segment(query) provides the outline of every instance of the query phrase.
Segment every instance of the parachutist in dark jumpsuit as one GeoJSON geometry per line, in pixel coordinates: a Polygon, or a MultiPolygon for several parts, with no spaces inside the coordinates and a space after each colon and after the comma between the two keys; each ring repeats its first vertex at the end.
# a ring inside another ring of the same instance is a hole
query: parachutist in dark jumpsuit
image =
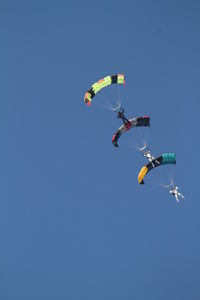
{"type": "Polygon", "coordinates": [[[124,115],[124,109],[122,108],[121,107],[117,113],[117,118],[123,119],[122,120],[127,129],[130,129],[131,127],[131,123],[124,115]]]}

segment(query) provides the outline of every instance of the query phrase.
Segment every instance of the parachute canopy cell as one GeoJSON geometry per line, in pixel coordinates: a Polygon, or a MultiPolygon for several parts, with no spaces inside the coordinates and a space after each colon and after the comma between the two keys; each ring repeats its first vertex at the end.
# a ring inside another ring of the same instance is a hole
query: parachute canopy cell
{"type": "Polygon", "coordinates": [[[144,180],[143,180],[147,173],[153,169],[159,166],[163,165],[172,164],[176,164],[176,154],[172,153],[165,153],[158,157],[153,160],[143,167],[140,171],[138,177],[138,181],[140,184],[144,184],[144,180]]]}
{"type": "Polygon", "coordinates": [[[105,87],[106,87],[112,84],[125,84],[125,75],[123,74],[115,74],[117,75],[107,76],[105,77],[92,85],[91,87],[86,93],[84,97],[84,101],[87,105],[91,105],[92,99],[99,91],[105,87]]]}
{"type": "Polygon", "coordinates": [[[138,117],[130,119],[129,120],[130,124],[131,124],[130,128],[126,128],[128,127],[123,124],[118,130],[117,130],[112,139],[112,143],[115,144],[119,140],[120,136],[128,130],[134,127],[150,127],[150,117],[146,116],[140,116],[142,117],[138,117]]]}

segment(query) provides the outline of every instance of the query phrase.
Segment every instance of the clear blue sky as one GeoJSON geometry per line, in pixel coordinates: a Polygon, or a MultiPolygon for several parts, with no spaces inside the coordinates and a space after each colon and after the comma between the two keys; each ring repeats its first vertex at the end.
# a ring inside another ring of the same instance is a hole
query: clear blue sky
{"type": "Polygon", "coordinates": [[[200,3],[196,0],[175,1],[145,0],[115,1],[25,1],[8,1],[2,0],[0,4],[0,134],[1,140],[0,183],[0,300],[42,300],[47,299],[94,300],[137,300],[200,299],[199,271],[200,267],[199,169],[200,59],[200,3]],[[122,143],[118,150],[111,145],[112,135],[120,123],[111,112],[100,109],[88,109],[83,102],[84,93],[93,82],[106,75],[125,72],[127,79],[125,106],[129,117],[146,114],[151,117],[150,145],[155,155],[165,152],[177,152],[176,181],[186,198],[179,206],[166,190],[149,186],[140,186],[137,182],[137,175],[144,162],[143,158],[122,143]]]}

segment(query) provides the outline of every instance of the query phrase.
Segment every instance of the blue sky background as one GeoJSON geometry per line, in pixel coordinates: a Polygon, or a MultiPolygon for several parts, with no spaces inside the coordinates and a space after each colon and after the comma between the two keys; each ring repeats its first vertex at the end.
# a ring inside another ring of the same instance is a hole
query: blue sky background
{"type": "Polygon", "coordinates": [[[60,1],[2,1],[0,5],[0,100],[0,134],[1,140],[0,183],[0,296],[2,300],[62,299],[79,300],[136,299],[141,300],[200,299],[199,271],[200,267],[199,212],[200,208],[199,193],[199,172],[200,54],[200,1],[162,1],[158,0],[148,1],[60,1]],[[117,150],[111,145],[112,134],[121,125],[112,112],[101,109],[89,108],[83,102],[84,94],[93,82],[107,74],[126,73],[127,83],[124,104],[128,118],[145,114],[151,117],[150,143],[152,151],[155,155],[165,152],[177,152],[176,182],[187,198],[179,205],[165,189],[149,185],[141,186],[137,183],[137,175],[145,160],[122,142],[117,150]]]}

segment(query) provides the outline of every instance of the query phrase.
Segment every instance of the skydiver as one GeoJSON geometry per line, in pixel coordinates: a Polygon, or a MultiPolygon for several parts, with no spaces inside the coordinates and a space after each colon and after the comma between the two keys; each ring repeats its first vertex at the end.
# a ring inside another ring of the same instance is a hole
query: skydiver
{"type": "Polygon", "coordinates": [[[155,167],[152,161],[156,158],[152,155],[151,156],[150,149],[146,148],[148,149],[144,152],[143,151],[143,156],[147,158],[152,165],[154,167],[155,167]]]}
{"type": "Polygon", "coordinates": [[[178,191],[178,186],[175,186],[175,184],[169,192],[174,196],[175,196],[176,201],[179,202],[179,198],[180,196],[183,200],[184,198],[184,196],[179,192],[178,191]]]}
{"type": "MultiPolygon", "coordinates": [[[[152,161],[156,159],[155,158],[153,155],[151,155],[149,147],[148,149],[146,144],[145,146],[139,149],[142,153],[144,157],[146,157],[152,165],[154,167],[155,167],[152,161]],[[147,149],[146,150],[146,151],[143,150],[147,149]]],[[[159,163],[157,160],[156,162],[159,164],[159,163]]]]}
{"type": "Polygon", "coordinates": [[[117,118],[122,119],[123,122],[127,129],[130,129],[131,127],[131,123],[124,115],[124,109],[121,107],[116,108],[119,110],[115,112],[117,113],[117,118]]]}

